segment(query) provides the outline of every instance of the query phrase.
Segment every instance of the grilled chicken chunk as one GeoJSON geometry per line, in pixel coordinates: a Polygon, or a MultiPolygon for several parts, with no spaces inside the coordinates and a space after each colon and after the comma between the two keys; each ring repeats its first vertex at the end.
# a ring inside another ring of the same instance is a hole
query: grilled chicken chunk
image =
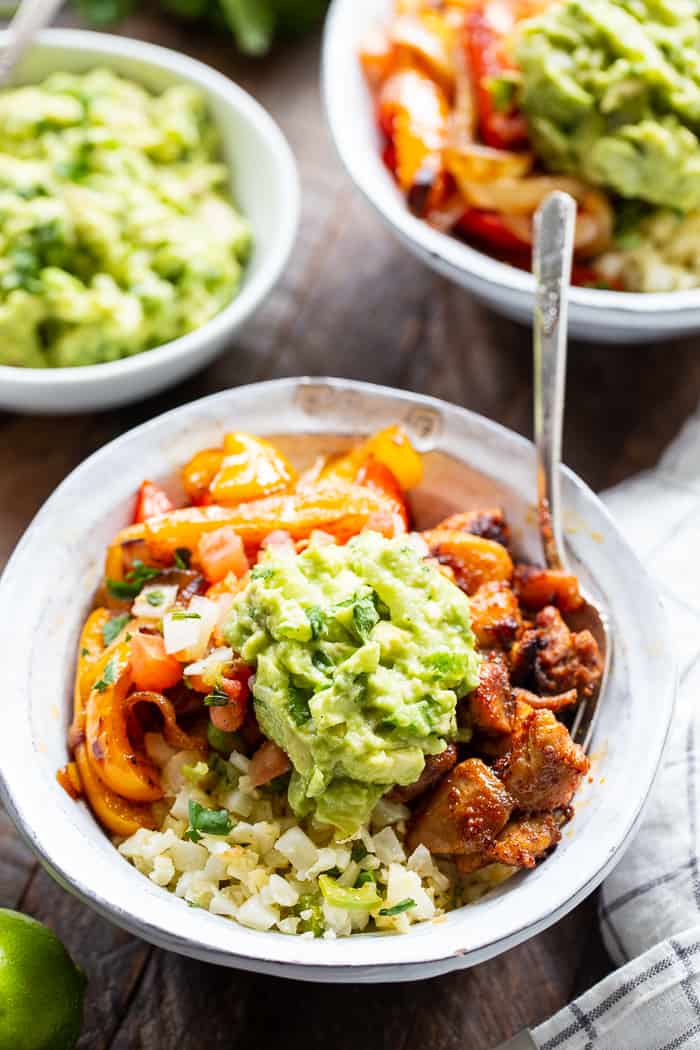
{"type": "Polygon", "coordinates": [[[490,658],[482,663],[479,672],[479,683],[476,689],[468,696],[466,701],[469,710],[471,723],[474,728],[488,734],[510,733],[513,727],[514,704],[507,666],[501,656],[492,653],[490,658]]]}
{"type": "MultiPolygon", "coordinates": [[[[571,738],[567,729],[550,711],[530,709],[513,735],[511,748],[506,756],[498,760],[494,768],[503,781],[518,809],[528,813],[563,808],[569,804],[584,774],[588,772],[590,764],[584,752],[571,738]]],[[[516,717],[528,705],[518,704],[516,717]]]]}
{"type": "Polygon", "coordinates": [[[539,815],[516,818],[508,823],[493,844],[481,855],[460,856],[456,858],[456,865],[460,875],[464,876],[472,873],[492,863],[499,863],[518,868],[533,868],[538,860],[556,845],[561,837],[560,827],[563,821],[562,814],[545,813],[539,815]]]}
{"type": "Polygon", "coordinates": [[[531,707],[535,709],[546,709],[555,712],[563,710],[577,703],[579,699],[576,689],[572,689],[560,694],[545,696],[540,696],[528,690],[517,687],[512,692],[515,700],[520,700],[525,702],[531,707]]]}
{"type": "Polygon", "coordinates": [[[424,794],[431,786],[453,768],[457,761],[457,746],[451,743],[446,746],[444,751],[437,755],[430,755],[426,756],[424,769],[417,781],[409,785],[395,787],[385,796],[394,802],[405,803],[410,802],[424,794]]]}
{"type": "Polygon", "coordinates": [[[514,682],[541,694],[559,694],[575,688],[581,698],[592,695],[602,675],[603,665],[598,646],[590,631],[586,630],[576,633],[570,631],[556,607],[549,605],[537,614],[533,627],[525,631],[511,650],[511,669],[514,682]]]}
{"type": "Polygon", "coordinates": [[[461,854],[480,853],[493,842],[507,822],[513,808],[513,803],[500,779],[480,759],[470,758],[453,768],[421,806],[408,830],[407,843],[410,852],[422,843],[434,854],[461,854]]]}
{"type": "Polygon", "coordinates": [[[508,647],[512,644],[522,629],[522,616],[514,591],[504,582],[489,582],[480,587],[470,598],[471,624],[480,648],[508,647]]]}

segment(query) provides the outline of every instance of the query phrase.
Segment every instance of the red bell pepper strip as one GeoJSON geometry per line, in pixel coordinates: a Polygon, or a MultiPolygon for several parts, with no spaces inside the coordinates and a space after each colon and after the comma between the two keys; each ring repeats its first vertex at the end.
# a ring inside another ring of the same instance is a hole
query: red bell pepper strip
{"type": "Polygon", "coordinates": [[[480,138],[485,144],[494,148],[507,149],[528,144],[528,127],[524,115],[511,105],[505,110],[497,109],[492,91],[492,81],[514,68],[504,48],[505,37],[508,31],[508,20],[513,26],[515,21],[511,5],[498,0],[488,0],[470,11],[465,22],[465,49],[472,75],[477,103],[480,138]]]}
{"type": "Polygon", "coordinates": [[[174,506],[165,491],[153,482],[144,479],[137,495],[133,524],[142,523],[150,518],[173,510],[174,506]]]}
{"type": "Polygon", "coordinates": [[[505,224],[500,213],[467,208],[455,225],[455,230],[469,238],[475,238],[484,242],[497,249],[509,251],[521,251],[532,246],[520,238],[505,224]]]}

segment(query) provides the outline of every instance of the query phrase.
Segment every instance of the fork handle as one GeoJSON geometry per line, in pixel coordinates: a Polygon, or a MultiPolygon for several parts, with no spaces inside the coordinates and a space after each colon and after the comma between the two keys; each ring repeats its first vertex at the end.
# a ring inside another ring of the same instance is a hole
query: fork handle
{"type": "Polygon", "coordinates": [[[8,28],[10,41],[0,55],[0,84],[4,84],[38,31],[49,23],[62,5],[65,0],[22,0],[8,28]]]}
{"type": "Polygon", "coordinates": [[[560,474],[565,391],[567,339],[567,294],[571,275],[576,207],[573,197],[557,190],[546,198],[535,213],[533,262],[536,281],[536,294],[533,324],[534,406],[534,424],[537,470],[537,489],[541,536],[547,567],[561,571],[564,566],[560,474]]]}

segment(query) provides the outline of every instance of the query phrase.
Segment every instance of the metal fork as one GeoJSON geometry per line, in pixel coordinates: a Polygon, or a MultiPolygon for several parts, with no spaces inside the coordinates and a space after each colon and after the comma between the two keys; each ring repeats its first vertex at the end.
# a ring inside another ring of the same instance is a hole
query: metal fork
{"type": "MultiPolygon", "coordinates": [[[[545,562],[553,570],[566,570],[561,509],[561,454],[564,411],[567,340],[567,300],[571,274],[576,210],[576,203],[567,193],[555,192],[548,196],[536,211],[533,265],[537,283],[534,319],[534,422],[539,526],[545,562]]],[[[593,600],[582,591],[584,604],[576,614],[575,629],[589,628],[599,644],[604,663],[603,675],[594,696],[580,703],[571,731],[572,736],[584,749],[589,746],[610,666],[612,644],[606,615],[593,600]]],[[[536,1044],[526,1029],[501,1045],[497,1050],[536,1050],[536,1044]]]]}
{"type": "Polygon", "coordinates": [[[63,4],[64,0],[22,0],[18,7],[8,28],[10,36],[8,44],[0,54],[0,85],[5,84],[9,79],[15,67],[33,40],[36,34],[50,22],[63,4]]]}
{"type": "MultiPolygon", "coordinates": [[[[564,549],[561,502],[561,455],[564,412],[567,345],[567,302],[572,266],[576,205],[572,197],[562,192],[554,192],[545,199],[536,212],[533,265],[537,284],[534,318],[533,354],[534,364],[534,429],[536,453],[538,509],[539,526],[545,562],[551,570],[567,570],[564,549]]],[[[603,673],[595,694],[579,704],[571,730],[572,738],[586,750],[589,746],[609,671],[612,647],[607,615],[583,589],[584,605],[569,618],[575,630],[589,629],[597,641],[603,658],[603,673]]]]}

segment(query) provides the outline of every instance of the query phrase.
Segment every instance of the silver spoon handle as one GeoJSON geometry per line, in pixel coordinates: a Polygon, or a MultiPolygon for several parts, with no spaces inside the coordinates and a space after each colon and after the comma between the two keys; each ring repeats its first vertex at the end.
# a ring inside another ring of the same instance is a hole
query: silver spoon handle
{"type": "Polygon", "coordinates": [[[38,31],[49,23],[62,5],[65,0],[22,0],[9,26],[9,43],[0,54],[0,84],[4,84],[38,31]]]}
{"type": "Polygon", "coordinates": [[[537,285],[534,318],[534,426],[537,466],[538,501],[545,560],[549,568],[560,569],[565,565],[562,526],[560,473],[565,392],[567,333],[567,295],[571,276],[576,210],[576,203],[567,193],[556,191],[547,197],[535,212],[533,265],[537,285]]]}

